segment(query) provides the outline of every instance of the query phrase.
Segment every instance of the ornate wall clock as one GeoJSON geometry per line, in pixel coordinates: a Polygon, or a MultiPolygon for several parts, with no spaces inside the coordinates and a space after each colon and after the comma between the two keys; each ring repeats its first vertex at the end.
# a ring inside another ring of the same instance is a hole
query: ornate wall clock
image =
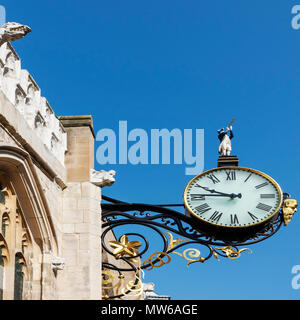
{"type": "Polygon", "coordinates": [[[187,184],[183,195],[184,203],[176,204],[153,205],[136,203],[128,203],[103,196],[108,203],[102,203],[102,210],[103,231],[101,239],[104,252],[125,264],[112,263],[112,259],[102,263],[103,271],[104,299],[122,298],[128,296],[140,296],[142,288],[140,276],[142,270],[150,271],[170,263],[172,254],[184,258],[187,262],[187,266],[198,262],[203,263],[213,257],[217,259],[221,257],[232,259],[238,259],[243,252],[252,253],[250,249],[244,247],[263,241],[276,234],[282,225],[287,226],[297,210],[297,200],[291,199],[289,194],[283,193],[278,183],[272,178],[266,174],[257,170],[238,166],[239,160],[237,156],[231,156],[231,140],[234,136],[232,129],[233,119],[227,128],[218,130],[218,137],[220,141],[218,164],[217,168],[211,169],[196,176],[187,184]],[[149,255],[147,251],[151,247],[144,234],[134,232],[134,225],[146,228],[161,239],[160,250],[149,255]],[[114,240],[105,240],[107,234],[125,225],[130,225],[130,232],[123,234],[114,240]],[[127,291],[119,293],[124,277],[123,272],[134,272],[135,278],[126,285],[127,291]],[[184,207],[185,213],[174,210],[170,207],[184,207]],[[117,288],[113,296],[110,291],[117,288]],[[201,245],[201,250],[197,249],[197,245],[201,245]]]}
{"type": "Polygon", "coordinates": [[[251,233],[256,232],[277,217],[283,201],[283,193],[277,182],[266,174],[254,169],[239,167],[218,167],[202,173],[192,179],[188,184],[184,192],[184,204],[189,214],[199,220],[199,224],[204,230],[223,235],[232,239],[251,233]]]}

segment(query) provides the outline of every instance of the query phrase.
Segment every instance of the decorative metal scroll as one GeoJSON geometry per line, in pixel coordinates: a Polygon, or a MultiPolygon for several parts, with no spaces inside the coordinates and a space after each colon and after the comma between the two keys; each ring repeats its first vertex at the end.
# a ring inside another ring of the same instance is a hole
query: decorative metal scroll
{"type": "Polygon", "coordinates": [[[183,204],[163,205],[154,205],[122,202],[108,197],[102,196],[106,203],[102,203],[102,244],[103,252],[107,257],[106,261],[102,263],[102,269],[103,299],[141,299],[143,294],[142,279],[143,273],[169,264],[174,253],[187,261],[187,266],[199,262],[203,263],[213,257],[217,259],[223,258],[236,259],[246,252],[251,253],[250,249],[244,247],[260,242],[274,235],[280,228],[283,222],[283,214],[281,210],[276,218],[256,234],[237,241],[220,240],[200,230],[196,220],[171,208],[175,207],[184,208],[183,204]],[[150,251],[150,242],[145,235],[147,232],[140,233],[134,232],[136,226],[140,226],[155,233],[160,242],[159,250],[150,251]],[[117,229],[127,228],[130,227],[130,232],[121,233],[120,237],[116,240],[117,229]],[[205,254],[201,254],[204,249],[205,254]]]}

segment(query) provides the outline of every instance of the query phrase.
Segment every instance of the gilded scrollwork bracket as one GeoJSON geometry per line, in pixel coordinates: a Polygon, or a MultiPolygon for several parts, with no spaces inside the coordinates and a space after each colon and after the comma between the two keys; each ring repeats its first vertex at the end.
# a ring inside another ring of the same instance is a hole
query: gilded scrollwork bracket
{"type": "Polygon", "coordinates": [[[243,253],[253,253],[250,249],[245,247],[262,241],[272,236],[279,230],[283,223],[287,224],[296,210],[297,206],[294,199],[284,199],[283,205],[278,215],[267,225],[255,233],[238,240],[225,240],[201,231],[197,226],[195,219],[173,209],[172,207],[183,207],[183,205],[155,205],[127,203],[103,196],[103,199],[108,202],[102,204],[102,247],[108,258],[102,265],[103,299],[126,299],[126,297],[141,299],[143,292],[142,278],[145,272],[170,264],[173,255],[179,256],[187,261],[187,267],[198,262],[204,263],[212,257],[218,260],[221,258],[236,259],[240,258],[243,253]],[[148,235],[149,231],[157,235],[155,243],[159,245],[160,250],[153,250],[154,237],[148,235]],[[140,232],[142,226],[146,231],[140,232]],[[118,239],[113,237],[120,233],[118,239]],[[139,232],[130,232],[134,230],[139,230],[139,232]]]}

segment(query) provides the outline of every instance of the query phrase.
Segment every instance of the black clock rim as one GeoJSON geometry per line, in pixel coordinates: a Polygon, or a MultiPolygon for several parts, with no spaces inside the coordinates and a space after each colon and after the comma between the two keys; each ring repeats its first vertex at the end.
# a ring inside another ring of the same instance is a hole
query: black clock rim
{"type": "Polygon", "coordinates": [[[258,225],[252,226],[242,227],[244,228],[231,227],[225,228],[221,226],[212,225],[210,224],[190,216],[191,219],[193,219],[193,225],[194,229],[200,233],[212,238],[227,242],[238,241],[242,241],[243,242],[253,238],[259,233],[263,233],[267,230],[272,227],[274,223],[277,219],[280,213],[279,211],[277,214],[267,221],[258,225]]]}

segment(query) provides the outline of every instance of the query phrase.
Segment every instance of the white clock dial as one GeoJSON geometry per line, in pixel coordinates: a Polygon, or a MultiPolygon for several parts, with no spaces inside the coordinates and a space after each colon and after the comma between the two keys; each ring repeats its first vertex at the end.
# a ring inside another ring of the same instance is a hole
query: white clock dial
{"type": "Polygon", "coordinates": [[[253,169],[237,167],[221,167],[207,171],[192,179],[186,188],[184,194],[184,200],[187,210],[193,215],[207,223],[223,227],[248,227],[262,223],[273,217],[280,209],[282,202],[282,192],[278,184],[272,179],[263,173],[253,169]]]}

